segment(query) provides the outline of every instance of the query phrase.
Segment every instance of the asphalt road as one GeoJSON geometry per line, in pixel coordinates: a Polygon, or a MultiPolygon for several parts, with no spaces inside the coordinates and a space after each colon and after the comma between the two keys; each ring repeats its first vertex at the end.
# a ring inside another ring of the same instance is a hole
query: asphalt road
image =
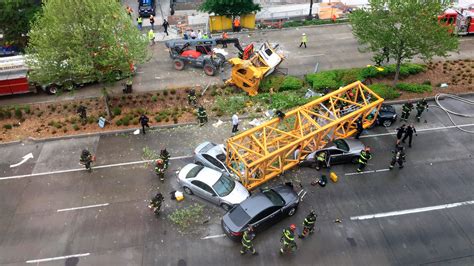
{"type": "MultiPolygon", "coordinates": [[[[428,122],[415,123],[418,132],[412,149],[407,149],[407,163],[404,169],[387,170],[395,140],[394,131],[398,123],[389,128],[378,127],[363,134],[362,141],[372,147],[374,156],[364,174],[355,174],[356,165],[342,165],[331,168],[339,175],[339,183],[329,183],[325,188],[310,186],[311,182],[322,173],[308,168],[296,169],[271,182],[273,184],[291,180],[302,185],[307,192],[295,216],[286,219],[256,236],[255,245],[260,254],[254,257],[239,255],[239,245],[222,236],[220,218],[224,211],[193,196],[186,196],[184,202],[178,203],[166,197],[164,213],[156,219],[146,206],[148,200],[159,190],[165,194],[178,188],[173,172],[192,160],[189,156],[196,145],[205,140],[220,142],[231,135],[231,125],[227,122],[217,128],[209,124],[201,128],[196,126],[156,130],[144,136],[126,135],[101,136],[0,146],[0,265],[7,265],[99,265],[385,265],[474,265],[474,189],[473,168],[474,136],[454,128],[444,112],[432,106],[424,117],[428,122]],[[317,232],[309,238],[297,241],[299,248],[295,254],[283,257],[278,254],[280,232],[292,222],[300,226],[304,217],[312,207],[318,212],[317,232]],[[182,235],[166,217],[178,207],[187,206],[196,202],[204,205],[207,222],[182,235]],[[165,184],[160,183],[154,175],[151,167],[142,162],[142,151],[146,146],[157,151],[166,146],[173,156],[165,184]],[[98,157],[93,173],[84,172],[78,162],[80,149],[88,147],[98,157]],[[10,168],[31,151],[34,157],[18,167],[10,168]],[[335,219],[341,219],[343,223],[334,223],[335,219]]],[[[444,99],[445,105],[465,113],[473,113],[473,108],[444,99]]],[[[455,118],[456,123],[472,125],[464,129],[474,130],[473,118],[455,118]]]]}
{"type": "MultiPolygon", "coordinates": [[[[257,31],[250,33],[230,34],[239,38],[244,48],[246,44],[268,41],[273,44],[279,44],[282,52],[287,57],[280,67],[282,72],[292,75],[300,76],[314,72],[317,63],[319,71],[337,68],[363,67],[371,63],[371,54],[358,52],[359,45],[352,35],[350,24],[311,27],[286,29],[273,31],[257,31]],[[302,32],[308,34],[308,48],[298,48],[302,32]]],[[[201,69],[187,67],[182,71],[176,71],[173,66],[167,50],[163,42],[159,42],[150,48],[151,58],[147,63],[138,66],[137,74],[134,78],[134,90],[138,92],[160,90],[172,88],[200,86],[205,87],[209,84],[221,84],[224,77],[219,76],[211,77],[205,75],[201,69]]],[[[63,100],[70,100],[75,98],[94,97],[101,96],[101,89],[105,85],[98,84],[79,89],[71,93],[69,92],[59,96],[51,96],[43,93],[0,97],[0,105],[63,100]]],[[[474,37],[463,37],[460,42],[459,53],[451,53],[449,60],[469,58],[474,58],[474,37]]],[[[114,93],[121,93],[123,80],[113,85],[106,85],[114,93]]],[[[226,51],[231,55],[238,51],[230,44],[226,51]]]]}

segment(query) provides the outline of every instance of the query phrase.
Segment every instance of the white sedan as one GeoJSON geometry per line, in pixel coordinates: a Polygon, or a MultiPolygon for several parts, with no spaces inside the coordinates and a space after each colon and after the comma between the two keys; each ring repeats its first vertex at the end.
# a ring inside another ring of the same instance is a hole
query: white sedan
{"type": "Polygon", "coordinates": [[[177,177],[178,181],[178,184],[182,187],[186,194],[190,195],[194,194],[200,197],[220,206],[226,210],[230,209],[235,205],[240,203],[250,196],[250,194],[242,184],[229,177],[227,174],[210,168],[192,163],[185,165],[179,172],[177,177]]]}

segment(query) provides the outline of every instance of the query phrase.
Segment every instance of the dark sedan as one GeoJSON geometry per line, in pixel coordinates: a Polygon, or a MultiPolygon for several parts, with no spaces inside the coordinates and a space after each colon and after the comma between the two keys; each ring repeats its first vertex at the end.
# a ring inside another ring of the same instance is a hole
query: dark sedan
{"type": "Polygon", "coordinates": [[[382,105],[379,111],[377,118],[375,122],[372,126],[378,125],[382,125],[385,127],[389,127],[396,121],[397,117],[397,115],[395,109],[392,105],[382,104],[382,105]]]}
{"type": "Polygon", "coordinates": [[[249,225],[253,226],[255,231],[260,231],[274,224],[285,217],[294,215],[297,209],[299,202],[299,198],[297,194],[294,190],[292,184],[286,184],[267,189],[262,189],[233,208],[224,215],[221,222],[223,229],[227,236],[236,241],[241,239],[243,232],[247,229],[249,225]]]}

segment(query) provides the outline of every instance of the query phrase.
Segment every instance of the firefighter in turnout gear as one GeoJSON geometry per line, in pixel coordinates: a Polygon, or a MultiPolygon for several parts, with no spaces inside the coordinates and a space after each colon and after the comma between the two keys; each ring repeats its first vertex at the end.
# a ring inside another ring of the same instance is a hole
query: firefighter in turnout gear
{"type": "Polygon", "coordinates": [[[169,163],[170,154],[169,153],[166,149],[166,148],[162,150],[161,149],[159,158],[164,161],[164,166],[165,170],[168,169],[169,163]]]}
{"type": "Polygon", "coordinates": [[[392,151],[393,155],[389,168],[391,171],[397,162],[398,163],[400,169],[404,167],[402,163],[406,160],[405,155],[404,147],[402,146],[398,146],[397,144],[396,149],[397,150],[392,151]]]}
{"type": "Polygon", "coordinates": [[[316,170],[320,170],[322,167],[326,167],[326,152],[322,151],[324,152],[320,152],[317,154],[316,163],[316,170]]]}
{"type": "Polygon", "coordinates": [[[156,174],[160,179],[160,181],[164,182],[165,166],[164,161],[161,159],[157,159],[159,160],[156,160],[155,168],[155,172],[156,174]]]}
{"type": "Polygon", "coordinates": [[[416,117],[418,122],[420,122],[421,116],[425,109],[428,110],[428,104],[425,99],[424,97],[423,99],[418,102],[417,101],[416,107],[417,113],[416,117]]]}
{"type": "Polygon", "coordinates": [[[289,228],[285,228],[282,233],[282,235],[280,241],[282,245],[280,249],[280,254],[290,253],[296,251],[297,247],[295,240],[295,234],[296,226],[295,224],[291,224],[289,228]]]}
{"type": "Polygon", "coordinates": [[[247,251],[251,252],[252,255],[257,255],[258,253],[255,249],[252,242],[255,237],[255,234],[252,226],[249,226],[247,230],[243,233],[243,236],[241,241],[242,245],[242,247],[240,251],[240,254],[243,255],[247,253],[247,251]]]}
{"type": "Polygon", "coordinates": [[[314,210],[310,210],[312,211],[308,214],[304,220],[303,225],[303,229],[302,234],[299,235],[299,238],[304,238],[310,234],[314,233],[314,228],[317,216],[314,210]]]}
{"type": "Polygon", "coordinates": [[[357,172],[362,172],[365,167],[366,167],[367,163],[372,157],[371,153],[370,152],[370,148],[368,147],[362,151],[358,162],[359,162],[359,166],[357,170],[357,172]]]}
{"type": "Polygon", "coordinates": [[[204,107],[200,106],[197,112],[198,122],[199,120],[199,125],[202,126],[209,121],[208,120],[208,119],[206,111],[204,108],[204,107]]]}
{"type": "Polygon", "coordinates": [[[413,104],[410,102],[406,102],[402,107],[401,121],[407,121],[408,117],[409,117],[410,113],[413,109],[413,104]]]}
{"type": "Polygon", "coordinates": [[[93,161],[93,157],[91,153],[86,149],[84,149],[81,154],[80,161],[81,164],[85,165],[85,167],[90,173],[92,170],[91,164],[93,161]]]}
{"type": "Polygon", "coordinates": [[[153,199],[150,202],[148,206],[149,208],[153,210],[154,214],[157,215],[160,213],[161,209],[162,202],[164,201],[164,197],[163,197],[162,193],[157,193],[153,199]]]}
{"type": "Polygon", "coordinates": [[[194,89],[191,89],[189,92],[187,98],[188,96],[188,104],[194,106],[192,107],[196,107],[197,103],[197,98],[196,93],[194,89]]]}

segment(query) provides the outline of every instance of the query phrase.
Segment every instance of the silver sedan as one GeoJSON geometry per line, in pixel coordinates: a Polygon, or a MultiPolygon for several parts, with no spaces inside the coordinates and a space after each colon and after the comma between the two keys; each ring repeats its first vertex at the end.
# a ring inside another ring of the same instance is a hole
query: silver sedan
{"type": "Polygon", "coordinates": [[[194,153],[194,160],[196,164],[208,167],[227,174],[233,177],[235,176],[232,173],[227,167],[225,163],[226,159],[226,152],[225,148],[223,144],[216,144],[208,141],[200,144],[195,148],[194,153]]]}
{"type": "Polygon", "coordinates": [[[220,206],[226,210],[230,209],[235,205],[240,203],[249,197],[249,193],[243,185],[231,178],[226,174],[210,168],[191,163],[183,167],[178,174],[178,183],[183,189],[186,194],[190,195],[194,194],[215,204],[220,206]]]}

